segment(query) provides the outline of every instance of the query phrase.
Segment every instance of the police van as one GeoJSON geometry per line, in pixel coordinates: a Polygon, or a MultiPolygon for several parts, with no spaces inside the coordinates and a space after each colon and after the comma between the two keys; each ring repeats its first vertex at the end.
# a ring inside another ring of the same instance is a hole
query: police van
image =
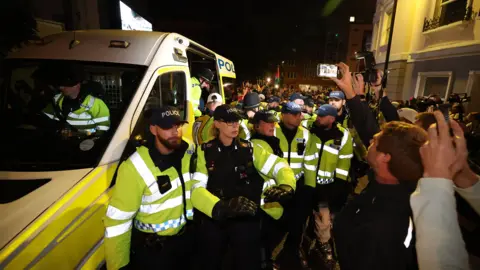
{"type": "Polygon", "coordinates": [[[183,136],[191,140],[194,119],[191,98],[192,78],[197,70],[207,67],[216,73],[212,89],[225,97],[224,85],[233,85],[235,78],[235,69],[232,62],[186,37],[173,33],[109,30],[63,32],[34,41],[11,53],[0,68],[0,116],[2,120],[0,170],[0,248],[0,269],[96,269],[104,263],[103,237],[104,229],[102,221],[114,182],[114,175],[120,160],[125,158],[126,148],[145,140],[148,133],[148,109],[166,105],[176,106],[189,124],[183,127],[183,136]],[[80,66],[84,85],[92,91],[91,96],[103,100],[110,112],[110,128],[100,136],[94,139],[76,134],[66,136],[51,119],[45,118],[42,110],[59,91],[47,83],[46,77],[55,75],[56,69],[48,69],[58,63],[80,66]]]}

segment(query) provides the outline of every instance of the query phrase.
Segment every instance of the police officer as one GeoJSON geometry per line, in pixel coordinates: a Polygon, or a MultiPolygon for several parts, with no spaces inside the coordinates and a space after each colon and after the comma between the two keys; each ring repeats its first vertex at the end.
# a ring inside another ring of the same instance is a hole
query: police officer
{"type": "Polygon", "coordinates": [[[203,68],[197,73],[197,77],[193,77],[191,78],[192,86],[192,102],[191,100],[194,110],[194,115],[195,117],[199,117],[203,114],[202,113],[199,107],[200,105],[200,100],[202,97],[202,89],[206,89],[207,94],[209,90],[214,77],[214,73],[209,69],[207,68],[203,68]]]}
{"type": "Polygon", "coordinates": [[[249,140],[251,137],[251,133],[253,129],[253,128],[250,122],[250,119],[254,119],[253,118],[255,114],[259,109],[260,103],[260,99],[258,93],[254,92],[249,92],[244,96],[243,103],[243,109],[247,119],[243,119],[240,123],[241,127],[240,138],[245,140],[249,140]]]}
{"type": "Polygon", "coordinates": [[[309,119],[310,120],[313,122],[316,117],[316,116],[317,115],[313,113],[314,111],[315,104],[312,98],[311,97],[307,97],[304,101],[303,113],[303,117],[302,126],[307,126],[306,123],[309,119]],[[315,118],[312,118],[314,117],[315,115],[315,118]]]}
{"type": "Polygon", "coordinates": [[[352,138],[349,131],[336,122],[337,110],[333,105],[326,104],[321,106],[317,111],[317,118],[311,130],[311,137],[307,147],[304,160],[305,178],[305,184],[310,187],[316,188],[316,204],[321,204],[318,210],[321,216],[320,233],[320,243],[324,252],[326,262],[333,265],[332,250],[329,244],[331,223],[330,218],[330,211],[337,214],[344,205],[347,197],[350,191],[350,186],[347,181],[351,160],[353,156],[353,147],[352,138]]]}
{"type": "Polygon", "coordinates": [[[165,107],[154,109],[150,118],[150,131],[154,138],[149,147],[141,146],[125,161],[120,165],[112,195],[104,221],[105,225],[105,252],[108,269],[118,269],[126,266],[130,269],[186,269],[193,250],[193,233],[191,225],[193,214],[192,205],[190,201],[190,191],[195,181],[190,178],[190,162],[195,150],[194,144],[182,138],[182,125],[187,122],[181,119],[179,111],[173,107],[165,107]]]}
{"type": "Polygon", "coordinates": [[[267,110],[274,113],[276,116],[279,121],[280,119],[281,109],[280,102],[281,104],[281,100],[280,97],[276,96],[271,96],[267,101],[268,105],[267,106],[267,110]]]}
{"type": "Polygon", "coordinates": [[[346,101],[344,93],[341,91],[332,91],[329,96],[329,104],[335,107],[337,111],[336,121],[345,128],[349,130],[353,140],[354,150],[354,158],[352,161],[351,172],[349,175],[350,180],[354,185],[365,186],[368,180],[366,176],[365,177],[366,172],[369,167],[366,162],[367,149],[361,140],[355,128],[350,120],[350,116],[347,109],[345,105],[346,101]]]}
{"type": "Polygon", "coordinates": [[[199,182],[192,187],[192,202],[195,208],[205,215],[200,215],[199,242],[201,246],[197,252],[199,256],[197,263],[199,269],[212,270],[220,269],[226,250],[230,247],[233,258],[234,269],[245,270],[259,269],[261,260],[260,216],[257,211],[262,199],[262,193],[265,179],[275,179],[276,185],[267,189],[263,193],[265,202],[271,202],[280,201],[284,198],[290,196],[295,186],[294,176],[292,171],[283,160],[260,147],[238,138],[241,116],[238,109],[227,105],[218,106],[214,113],[214,123],[217,133],[215,139],[197,149],[198,155],[196,171],[192,178],[199,182]]]}
{"type": "Polygon", "coordinates": [[[328,104],[332,105],[337,110],[336,121],[342,125],[343,127],[348,128],[348,113],[345,107],[346,100],[345,98],[345,94],[341,91],[336,90],[338,91],[332,91],[329,95],[329,97],[328,104]]]}
{"type": "Polygon", "coordinates": [[[205,142],[211,141],[214,137],[212,132],[213,124],[213,113],[217,107],[223,104],[223,100],[221,95],[217,93],[211,93],[207,99],[206,110],[206,114],[196,119],[193,128],[193,136],[195,144],[199,145],[205,142]]]}
{"type": "Polygon", "coordinates": [[[294,102],[288,102],[282,107],[282,111],[280,124],[276,126],[275,133],[274,135],[280,140],[280,146],[283,152],[283,156],[288,162],[290,166],[294,171],[296,180],[299,180],[303,174],[302,166],[305,148],[309,138],[309,131],[306,129],[300,126],[302,119],[302,107],[294,102]]]}
{"type": "Polygon", "coordinates": [[[86,136],[95,135],[100,135],[110,129],[110,114],[109,109],[105,103],[99,98],[92,95],[91,91],[86,84],[82,84],[83,80],[83,72],[80,67],[72,64],[64,65],[59,66],[55,69],[55,73],[53,81],[54,86],[58,87],[61,93],[54,96],[52,101],[44,108],[43,113],[48,117],[63,124],[62,134],[68,137],[73,133],[79,133],[86,136]]]}
{"type": "Polygon", "coordinates": [[[301,126],[302,116],[302,107],[294,102],[290,101],[282,107],[281,123],[275,128],[275,135],[280,141],[280,147],[283,152],[283,156],[288,162],[295,174],[295,178],[297,181],[297,191],[294,197],[294,202],[291,208],[286,208],[286,213],[289,224],[289,233],[282,256],[278,259],[278,263],[284,268],[288,269],[292,266],[286,266],[285,262],[295,261],[301,263],[302,258],[298,252],[302,234],[303,222],[308,215],[307,208],[310,202],[308,198],[313,195],[313,191],[305,187],[303,181],[303,163],[305,150],[310,138],[310,132],[301,126]]]}
{"type": "MultiPolygon", "coordinates": [[[[264,203],[262,200],[261,207],[268,215],[263,216],[262,227],[262,235],[264,246],[264,269],[273,269],[272,260],[273,250],[275,249],[284,237],[285,233],[288,229],[284,215],[284,209],[282,204],[279,202],[264,203]]],[[[277,116],[272,112],[264,110],[257,112],[252,120],[254,127],[254,132],[251,141],[254,145],[258,145],[268,152],[277,156],[283,159],[283,152],[280,147],[280,140],[274,136],[275,132],[276,124],[278,121],[277,116]]],[[[274,179],[266,179],[264,186],[265,189],[272,185],[276,185],[274,179]]],[[[286,200],[287,204],[291,200],[286,200]]],[[[283,162],[288,163],[285,159],[283,162]]]]}

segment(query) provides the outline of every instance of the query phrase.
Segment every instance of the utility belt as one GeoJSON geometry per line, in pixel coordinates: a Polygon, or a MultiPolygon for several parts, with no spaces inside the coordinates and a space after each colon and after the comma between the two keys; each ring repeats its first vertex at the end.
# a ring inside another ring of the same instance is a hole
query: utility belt
{"type": "Polygon", "coordinates": [[[149,248],[155,249],[159,251],[163,249],[163,248],[168,242],[185,236],[186,233],[191,230],[193,225],[192,222],[187,222],[182,228],[176,235],[168,236],[162,236],[155,233],[149,233],[138,230],[134,225],[132,229],[131,244],[131,249],[134,251],[138,249],[149,248]]]}

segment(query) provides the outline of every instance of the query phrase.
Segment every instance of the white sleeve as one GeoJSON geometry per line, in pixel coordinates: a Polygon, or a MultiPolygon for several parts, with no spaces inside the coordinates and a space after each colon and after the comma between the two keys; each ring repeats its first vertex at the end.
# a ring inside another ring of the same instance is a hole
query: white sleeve
{"type": "Polygon", "coordinates": [[[413,212],[416,232],[416,244],[417,258],[420,270],[466,269],[469,269],[468,256],[457,219],[456,203],[454,195],[453,181],[439,178],[422,178],[419,182],[416,190],[411,196],[410,201],[413,212]]]}
{"type": "Polygon", "coordinates": [[[470,205],[480,216],[480,181],[476,181],[478,182],[474,185],[468,188],[463,189],[461,188],[455,187],[455,191],[457,191],[470,205]]]}

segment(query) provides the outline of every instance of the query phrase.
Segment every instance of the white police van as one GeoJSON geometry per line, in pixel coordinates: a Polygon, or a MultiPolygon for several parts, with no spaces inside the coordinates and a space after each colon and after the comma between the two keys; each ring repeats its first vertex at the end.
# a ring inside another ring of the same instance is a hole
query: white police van
{"type": "Polygon", "coordinates": [[[140,140],[144,139],[147,127],[144,112],[152,106],[172,105],[178,107],[189,124],[184,126],[184,136],[190,139],[194,120],[191,98],[191,78],[198,69],[208,67],[217,74],[213,87],[224,96],[224,84],[231,84],[235,78],[235,69],[232,62],[186,37],[173,33],[109,30],[62,32],[34,42],[10,54],[3,64],[0,75],[0,118],[4,119],[0,142],[2,151],[0,162],[0,232],[0,269],[95,269],[102,265],[104,258],[103,244],[104,227],[102,221],[113,185],[112,177],[129,140],[133,139],[140,140]],[[102,99],[110,110],[110,129],[95,141],[73,136],[66,139],[58,136],[42,116],[42,108],[56,90],[45,84],[45,77],[55,71],[47,69],[57,63],[71,63],[81,67],[86,82],[96,89],[92,95],[102,99]]]}

